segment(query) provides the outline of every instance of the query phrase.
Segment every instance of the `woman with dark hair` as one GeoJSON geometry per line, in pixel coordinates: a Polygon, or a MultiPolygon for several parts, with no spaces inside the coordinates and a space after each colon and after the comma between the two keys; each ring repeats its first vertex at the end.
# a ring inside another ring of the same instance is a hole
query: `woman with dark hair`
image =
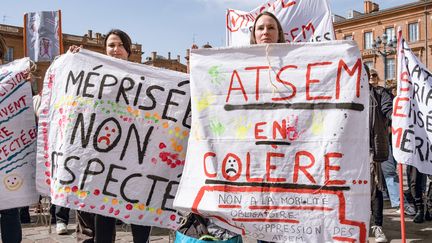
{"type": "MultiPolygon", "coordinates": [[[[279,21],[274,14],[265,11],[259,14],[256,18],[253,26],[251,32],[250,40],[250,44],[281,43],[285,43],[284,33],[281,25],[279,21]]],[[[257,243],[272,243],[270,242],[264,241],[258,240],[257,243]]]]}
{"type": "MultiPolygon", "coordinates": [[[[115,241],[115,227],[116,219],[114,218],[86,212],[82,211],[77,211],[78,220],[77,229],[77,242],[98,242],[102,243],[115,241]]],[[[124,60],[128,60],[131,54],[131,49],[132,41],[128,34],[121,30],[117,29],[113,29],[107,33],[104,41],[105,53],[109,56],[124,60]]],[[[147,243],[149,238],[151,229],[150,226],[131,225],[133,240],[134,243],[147,243]]],[[[80,47],[75,46],[71,46],[69,50],[74,53],[79,51],[80,47]]]]}
{"type": "Polygon", "coordinates": [[[266,11],[259,14],[256,18],[253,26],[251,32],[250,40],[250,44],[276,43],[285,43],[284,33],[281,25],[275,15],[266,11]]]}

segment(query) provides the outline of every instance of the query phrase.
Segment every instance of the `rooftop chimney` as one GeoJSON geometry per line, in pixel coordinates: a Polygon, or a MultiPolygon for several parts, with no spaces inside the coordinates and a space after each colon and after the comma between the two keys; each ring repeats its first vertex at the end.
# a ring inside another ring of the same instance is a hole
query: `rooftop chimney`
{"type": "Polygon", "coordinates": [[[367,14],[379,11],[379,5],[369,0],[365,0],[364,3],[364,13],[367,14]]]}
{"type": "Polygon", "coordinates": [[[155,51],[151,53],[152,62],[153,61],[155,61],[156,60],[157,52],[155,51]]]}
{"type": "Polygon", "coordinates": [[[92,30],[88,30],[88,38],[91,39],[93,38],[92,34],[92,30]]]}
{"type": "Polygon", "coordinates": [[[168,52],[168,60],[171,60],[171,52],[168,52]]]}
{"type": "Polygon", "coordinates": [[[177,62],[181,63],[180,62],[180,55],[177,55],[177,62]]]}

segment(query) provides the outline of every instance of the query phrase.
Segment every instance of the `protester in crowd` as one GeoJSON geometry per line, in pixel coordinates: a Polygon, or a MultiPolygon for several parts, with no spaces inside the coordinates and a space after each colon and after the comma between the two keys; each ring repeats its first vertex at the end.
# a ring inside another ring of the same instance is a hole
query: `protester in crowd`
{"type": "MultiPolygon", "coordinates": [[[[2,242],[13,243],[17,243],[21,242],[22,238],[22,230],[20,220],[19,208],[12,208],[10,209],[0,210],[0,222],[1,236],[2,242]]],[[[0,34],[0,65],[3,65],[4,59],[7,49],[6,44],[2,36],[0,34]]]]}
{"type": "MultiPolygon", "coordinates": [[[[389,156],[387,160],[381,163],[381,167],[383,174],[387,190],[391,205],[391,207],[400,207],[399,181],[399,177],[397,171],[397,163],[393,156],[391,142],[391,132],[389,128],[389,156]]],[[[370,71],[370,85],[377,87],[381,90],[384,88],[379,86],[380,82],[380,78],[376,70],[372,68],[370,71]]],[[[405,214],[412,216],[415,215],[415,210],[405,198],[404,210],[405,214]]],[[[385,92],[393,99],[395,95],[396,85],[388,86],[386,90],[382,91],[385,92]]],[[[390,128],[390,120],[388,120],[389,124],[387,124],[390,128]]],[[[400,213],[400,208],[396,212],[400,213]]]]}
{"type": "MultiPolygon", "coordinates": [[[[285,43],[284,33],[281,25],[279,21],[276,16],[269,12],[263,12],[257,16],[251,31],[250,44],[281,43],[285,43]]],[[[270,242],[258,240],[258,243],[270,243],[270,242]]]]}
{"type": "Polygon", "coordinates": [[[383,230],[383,192],[385,187],[381,164],[381,162],[386,161],[389,156],[388,124],[390,124],[392,111],[392,100],[391,96],[384,87],[378,86],[378,79],[376,73],[373,76],[368,67],[364,64],[364,68],[369,79],[370,99],[369,123],[370,135],[370,147],[371,189],[372,228],[373,233],[375,238],[375,242],[388,242],[383,230]]]}
{"type": "MultiPolygon", "coordinates": [[[[78,222],[77,227],[77,240],[80,242],[95,242],[99,243],[114,242],[115,238],[115,227],[116,219],[114,218],[86,212],[82,211],[77,211],[78,222]]],[[[124,60],[128,60],[131,54],[131,47],[132,43],[130,37],[124,32],[118,29],[114,29],[107,33],[104,42],[106,53],[106,55],[124,60]]],[[[138,243],[147,243],[150,235],[151,226],[131,225],[133,238],[133,242],[138,243]]],[[[80,48],[76,46],[71,46],[70,51],[74,53],[79,51],[80,48]]]]}

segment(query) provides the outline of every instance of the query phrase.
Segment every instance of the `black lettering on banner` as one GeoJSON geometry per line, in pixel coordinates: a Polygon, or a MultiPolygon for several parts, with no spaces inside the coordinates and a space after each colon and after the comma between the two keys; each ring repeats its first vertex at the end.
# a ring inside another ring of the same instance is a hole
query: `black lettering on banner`
{"type": "Polygon", "coordinates": [[[174,199],[175,197],[175,195],[171,195],[170,192],[171,192],[174,185],[178,185],[180,183],[176,181],[170,181],[168,184],[167,188],[166,186],[165,194],[163,195],[163,199],[161,207],[162,210],[166,210],[174,212],[176,212],[177,211],[171,208],[166,207],[167,200],[174,199]]]}
{"type": "Polygon", "coordinates": [[[101,74],[94,72],[89,72],[87,75],[87,76],[84,83],[83,92],[82,96],[85,97],[92,98],[95,96],[91,93],[87,93],[87,89],[95,87],[95,84],[90,83],[90,78],[91,80],[92,76],[98,76],[101,74]]]}
{"type": "Polygon", "coordinates": [[[146,202],[146,206],[149,206],[151,202],[152,197],[154,192],[154,190],[158,181],[166,182],[170,181],[168,179],[154,175],[147,175],[147,179],[148,178],[152,180],[153,180],[153,184],[152,184],[148,198],[146,202]]]}
{"type": "Polygon", "coordinates": [[[70,71],[67,78],[66,88],[65,93],[68,93],[69,82],[72,81],[72,85],[76,85],[76,84],[79,80],[78,88],[76,92],[77,97],[78,96],[80,92],[82,82],[84,75],[84,71],[82,71],[77,75],[79,76],[75,77],[72,71],[70,71]]]}
{"type": "Polygon", "coordinates": [[[87,134],[85,134],[84,116],[83,115],[82,113],[79,113],[77,117],[77,119],[72,132],[71,137],[70,144],[73,144],[75,140],[77,131],[79,126],[81,127],[81,144],[82,148],[86,148],[89,142],[90,137],[94,122],[96,114],[94,113],[91,114],[90,119],[90,123],[87,130],[87,134]]]}
{"type": "Polygon", "coordinates": [[[132,78],[126,77],[122,79],[117,95],[116,100],[117,104],[118,103],[120,99],[121,94],[126,104],[129,105],[129,101],[126,94],[126,91],[128,91],[134,88],[135,84],[135,82],[132,78]],[[125,87],[125,81],[127,81],[129,82],[129,86],[127,87],[125,87]]]}
{"type": "Polygon", "coordinates": [[[58,168],[58,157],[63,156],[63,153],[54,151],[51,154],[51,163],[52,161],[51,170],[51,175],[54,180],[56,178],[53,176],[57,174],[55,174],[58,168]]]}
{"type": "Polygon", "coordinates": [[[97,128],[94,135],[93,140],[94,149],[99,152],[108,152],[114,148],[119,142],[121,137],[121,134],[122,132],[120,123],[115,119],[115,118],[111,117],[102,121],[100,125],[97,128]],[[118,133],[117,137],[111,142],[106,144],[109,145],[105,148],[104,149],[99,147],[99,145],[98,141],[100,137],[99,136],[101,131],[105,126],[106,123],[111,122],[111,121],[115,124],[117,129],[118,133]]]}
{"type": "Polygon", "coordinates": [[[101,99],[103,94],[104,87],[115,86],[118,82],[117,78],[113,75],[109,74],[105,74],[102,79],[100,86],[98,97],[98,99],[101,99]],[[107,81],[107,79],[110,78],[115,81],[111,83],[109,83],[107,81]]]}
{"type": "Polygon", "coordinates": [[[405,129],[402,137],[401,146],[401,150],[404,152],[410,153],[414,152],[407,147],[410,144],[411,140],[407,137],[411,134],[412,135],[414,135],[414,131],[410,129],[405,129]]]}
{"type": "Polygon", "coordinates": [[[93,158],[88,161],[86,168],[85,168],[83,177],[82,181],[80,185],[80,190],[82,190],[84,188],[88,175],[97,175],[103,173],[105,169],[105,167],[101,160],[97,158],[93,158]],[[99,164],[101,167],[102,168],[98,171],[90,170],[90,168],[93,163],[99,164]]]}
{"type": "Polygon", "coordinates": [[[159,90],[163,92],[166,90],[162,87],[157,85],[151,85],[153,86],[149,86],[146,91],[146,94],[152,102],[150,106],[145,106],[139,105],[138,108],[142,110],[153,110],[156,106],[156,100],[152,92],[154,90],[159,90]]]}
{"type": "Polygon", "coordinates": [[[179,103],[172,101],[173,95],[174,93],[179,94],[183,96],[186,95],[186,92],[179,90],[175,89],[171,89],[173,90],[170,90],[166,101],[165,104],[164,110],[162,116],[163,120],[164,119],[170,120],[175,122],[178,120],[173,117],[170,117],[167,115],[168,111],[170,105],[175,106],[179,106],[179,103]]]}
{"type": "Polygon", "coordinates": [[[420,161],[424,161],[424,157],[421,149],[423,145],[424,142],[422,138],[420,137],[415,137],[415,141],[416,141],[415,147],[417,151],[418,155],[420,159],[420,161]]]}
{"type": "Polygon", "coordinates": [[[191,99],[189,99],[188,105],[183,119],[182,124],[183,126],[190,129],[191,127],[191,99]],[[189,124],[188,122],[189,120],[189,124]]]}
{"type": "Polygon", "coordinates": [[[141,142],[138,131],[134,123],[133,125],[133,122],[129,128],[125,144],[122,151],[120,158],[120,160],[123,160],[131,138],[132,132],[134,133],[136,139],[138,154],[138,160],[139,164],[142,164],[144,159],[147,148],[150,138],[151,135],[154,128],[153,126],[150,126],[148,131],[143,142],[142,147],[140,146],[141,142]]]}
{"type": "Polygon", "coordinates": [[[127,186],[128,181],[133,178],[138,177],[142,177],[142,174],[138,173],[137,173],[130,175],[124,179],[124,180],[121,185],[120,189],[120,193],[123,199],[128,202],[131,203],[137,203],[140,201],[136,199],[131,199],[128,197],[126,195],[124,191],[126,186],[127,186]]]}
{"type": "Polygon", "coordinates": [[[138,102],[139,98],[139,95],[141,91],[142,87],[143,84],[141,83],[139,83],[138,86],[135,96],[135,97],[133,105],[136,106],[138,102]]]}
{"type": "Polygon", "coordinates": [[[68,163],[69,161],[74,159],[75,160],[80,160],[80,158],[76,156],[69,156],[71,157],[67,157],[64,162],[64,167],[66,171],[70,174],[72,178],[69,180],[65,181],[60,179],[59,182],[59,183],[63,185],[67,185],[72,183],[74,182],[76,177],[72,170],[69,168],[68,163]]]}
{"type": "Polygon", "coordinates": [[[115,168],[116,169],[127,170],[127,168],[125,167],[118,166],[114,164],[111,164],[108,171],[107,178],[106,178],[103,190],[103,194],[108,196],[117,197],[117,195],[113,193],[107,191],[107,189],[109,182],[118,182],[118,180],[113,177],[112,174],[115,168]]]}

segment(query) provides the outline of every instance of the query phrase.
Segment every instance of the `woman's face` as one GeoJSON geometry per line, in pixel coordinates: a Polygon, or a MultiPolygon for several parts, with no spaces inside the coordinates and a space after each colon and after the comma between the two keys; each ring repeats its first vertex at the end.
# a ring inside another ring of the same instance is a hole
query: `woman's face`
{"type": "Polygon", "coordinates": [[[108,37],[106,45],[106,54],[109,56],[125,60],[128,60],[128,54],[126,50],[123,45],[123,43],[121,39],[118,35],[112,34],[108,36],[108,37]]]}
{"type": "Polygon", "coordinates": [[[271,17],[266,15],[262,15],[258,20],[255,27],[255,39],[257,44],[268,43],[277,43],[279,34],[278,31],[277,22],[271,17]]]}

